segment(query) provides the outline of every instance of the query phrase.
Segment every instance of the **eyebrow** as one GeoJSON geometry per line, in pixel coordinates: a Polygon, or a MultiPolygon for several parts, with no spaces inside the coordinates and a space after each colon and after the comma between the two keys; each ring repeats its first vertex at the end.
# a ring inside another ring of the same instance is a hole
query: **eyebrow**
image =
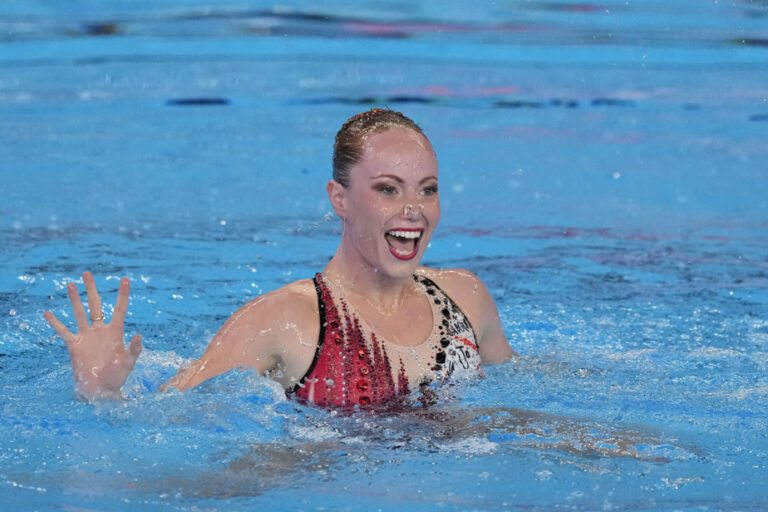
{"type": "MultiPolygon", "coordinates": [[[[386,174],[382,174],[374,176],[370,180],[375,180],[381,178],[388,178],[393,180],[399,183],[404,183],[404,180],[398,176],[394,175],[386,174]]],[[[425,182],[434,179],[436,182],[438,177],[431,175],[420,180],[419,185],[425,182]]]]}

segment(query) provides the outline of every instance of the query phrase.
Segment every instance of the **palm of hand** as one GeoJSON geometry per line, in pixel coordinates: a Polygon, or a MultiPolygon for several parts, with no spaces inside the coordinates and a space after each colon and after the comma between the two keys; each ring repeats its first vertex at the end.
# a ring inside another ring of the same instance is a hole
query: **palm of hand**
{"type": "Polygon", "coordinates": [[[49,311],[45,311],[45,318],[65,342],[69,350],[78,395],[82,398],[89,399],[101,397],[116,398],[120,396],[120,389],[130,373],[142,349],[141,342],[141,335],[134,336],[127,350],[124,343],[124,321],[127,310],[129,291],[129,280],[124,277],[121,281],[114,313],[111,320],[108,324],[104,322],[100,298],[91,272],[85,272],[83,276],[92,320],[90,325],[74,282],[68,285],[68,292],[79,333],[73,334],[49,311]]]}

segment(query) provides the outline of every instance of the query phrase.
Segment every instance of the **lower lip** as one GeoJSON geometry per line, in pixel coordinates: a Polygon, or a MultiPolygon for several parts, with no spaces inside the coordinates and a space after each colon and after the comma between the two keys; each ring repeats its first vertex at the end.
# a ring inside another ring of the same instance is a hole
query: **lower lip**
{"type": "Polygon", "coordinates": [[[402,254],[398,252],[393,248],[389,245],[388,247],[392,255],[396,258],[400,260],[406,261],[414,259],[418,253],[420,239],[416,243],[412,252],[407,254],[402,254]]]}

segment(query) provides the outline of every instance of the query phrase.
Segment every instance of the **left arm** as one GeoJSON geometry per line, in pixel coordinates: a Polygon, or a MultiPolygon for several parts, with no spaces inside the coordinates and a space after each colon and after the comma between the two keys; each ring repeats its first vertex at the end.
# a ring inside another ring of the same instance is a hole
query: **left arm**
{"type": "Polygon", "coordinates": [[[503,330],[498,310],[493,299],[485,286],[475,275],[471,276],[476,280],[476,290],[477,299],[480,304],[481,321],[477,328],[479,332],[478,348],[484,364],[497,364],[506,362],[513,358],[519,357],[519,354],[512,349],[503,330]]]}

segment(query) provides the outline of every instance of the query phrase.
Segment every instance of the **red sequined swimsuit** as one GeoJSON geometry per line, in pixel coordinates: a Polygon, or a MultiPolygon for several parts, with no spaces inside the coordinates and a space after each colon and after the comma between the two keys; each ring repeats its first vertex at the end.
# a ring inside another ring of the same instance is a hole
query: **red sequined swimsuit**
{"type": "Polygon", "coordinates": [[[318,273],[314,278],[320,314],[320,332],[315,357],[306,374],[293,389],[287,390],[300,399],[323,406],[381,406],[408,395],[413,384],[419,385],[462,375],[475,377],[482,373],[480,357],[474,332],[468,319],[458,306],[430,279],[419,275],[412,276],[424,291],[432,307],[434,322],[432,333],[426,341],[417,347],[406,347],[386,342],[366,327],[343,299],[335,301],[322,275],[318,273]],[[406,367],[417,380],[410,383],[406,367]]]}

